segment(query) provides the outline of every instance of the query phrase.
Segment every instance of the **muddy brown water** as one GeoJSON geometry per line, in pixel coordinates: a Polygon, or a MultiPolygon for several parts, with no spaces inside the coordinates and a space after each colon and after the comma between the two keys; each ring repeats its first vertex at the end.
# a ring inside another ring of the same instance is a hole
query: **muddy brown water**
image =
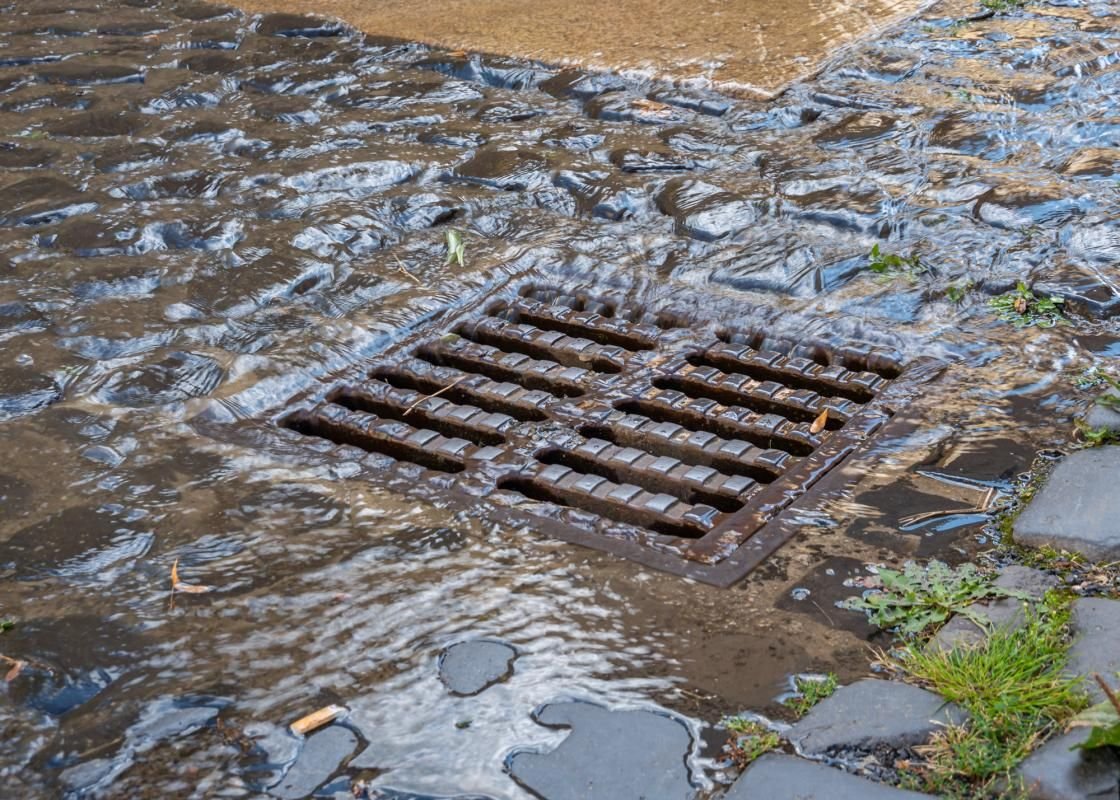
{"type": "MultiPolygon", "coordinates": [[[[526,796],[501,767],[511,749],[561,740],[529,716],[539,704],[574,697],[618,708],[665,708],[685,718],[698,741],[718,743],[717,718],[748,708],[772,711],[792,672],[834,670],[846,681],[866,674],[871,628],[835,605],[872,564],[931,557],[960,561],[990,546],[978,506],[991,488],[1003,495],[1040,451],[1071,446],[1071,421],[1092,395],[1075,387],[1085,369],[1114,363],[1116,335],[1118,73],[1116,5],[1062,1],[954,28],[968,6],[948,4],[850,53],[773,103],[737,101],[599,74],[551,73],[532,63],[473,57],[361,36],[330,23],[187,3],[0,2],[0,613],[17,624],[0,637],[0,654],[29,662],[0,703],[0,771],[14,796],[235,797],[262,793],[297,755],[285,725],[328,702],[345,705],[359,743],[330,786],[345,792],[347,779],[429,795],[526,796]],[[392,341],[400,329],[524,273],[581,281],[622,275],[663,297],[684,286],[741,306],[766,305],[817,318],[816,328],[947,361],[951,367],[907,412],[918,426],[872,445],[874,459],[845,465],[851,484],[804,515],[802,534],[732,590],[705,587],[546,538],[384,492],[343,469],[310,468],[198,430],[199,415],[243,420],[392,341]],[[450,697],[435,667],[443,647],[473,636],[507,641],[520,651],[512,678],[474,697],[450,697]],[[985,302],[1022,279],[1067,297],[1073,324],[1043,331],[995,321],[985,302]],[[933,273],[884,281],[865,270],[871,245],[919,255],[933,273]],[[182,580],[216,588],[169,602],[170,569],[177,559],[182,580]],[[447,227],[465,232],[466,266],[445,263],[447,227]],[[946,295],[948,286],[970,286],[959,304],[946,295]]],[[[697,787],[707,792],[722,775],[699,743],[692,760],[697,787]]]]}

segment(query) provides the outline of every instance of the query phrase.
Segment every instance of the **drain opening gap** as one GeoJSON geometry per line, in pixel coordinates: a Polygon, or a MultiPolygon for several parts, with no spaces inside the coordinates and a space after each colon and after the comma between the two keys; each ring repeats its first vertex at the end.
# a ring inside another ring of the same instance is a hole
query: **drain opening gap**
{"type": "Polygon", "coordinates": [[[548,417],[543,411],[504,401],[467,385],[457,384],[428,377],[395,370],[380,369],[371,373],[369,377],[389,384],[398,389],[416,391],[428,395],[438,395],[460,405],[473,405],[489,412],[505,414],[523,422],[541,421],[548,417]]]}
{"type": "MultiPolygon", "coordinates": [[[[572,385],[550,380],[542,375],[503,366],[494,360],[476,359],[444,348],[431,345],[423,345],[414,352],[415,357],[435,366],[454,368],[464,372],[479,374],[496,381],[513,383],[527,389],[544,391],[559,397],[578,397],[585,394],[584,390],[572,385]]],[[[499,359],[507,353],[501,352],[495,355],[499,359]]]]}
{"type": "Polygon", "coordinates": [[[463,471],[465,465],[452,458],[409,445],[387,436],[376,436],[369,432],[361,429],[329,422],[306,411],[299,411],[280,421],[281,426],[302,435],[323,439],[339,445],[350,445],[366,451],[383,455],[399,461],[410,462],[426,468],[448,473],[458,473],[463,471]]]}
{"type": "Polygon", "coordinates": [[[635,399],[618,402],[614,407],[623,412],[641,415],[656,422],[672,422],[692,429],[711,433],[726,438],[738,438],[765,449],[781,449],[795,456],[803,457],[811,454],[814,448],[811,444],[784,436],[762,433],[750,430],[746,425],[737,425],[721,418],[697,413],[688,413],[656,403],[635,399]]]}
{"type": "Polygon", "coordinates": [[[652,493],[665,493],[691,505],[706,504],[722,512],[736,512],[745,505],[745,501],[737,497],[706,490],[701,487],[671,479],[661,478],[635,470],[618,469],[610,465],[578,453],[560,448],[553,448],[536,455],[537,460],[544,464],[565,466],[577,472],[596,475],[617,484],[629,483],[652,493]]]}
{"type": "MultiPolygon", "coordinates": [[[[619,446],[636,448],[657,456],[671,457],[693,465],[708,466],[728,475],[741,475],[752,479],[761,484],[768,484],[780,478],[781,470],[768,469],[760,465],[747,463],[734,458],[697,449],[684,456],[684,449],[679,444],[659,437],[636,434],[625,428],[601,424],[585,424],[579,428],[579,433],[586,438],[598,438],[619,446]]],[[[688,428],[684,428],[690,433],[695,432],[688,428]]]]}
{"type": "MultiPolygon", "coordinates": [[[[677,391],[691,398],[713,400],[724,405],[733,406],[737,405],[762,414],[776,414],[794,422],[813,422],[818,415],[811,410],[797,407],[752,396],[747,393],[719,386],[714,386],[673,375],[654,378],[653,385],[659,389],[677,391]]],[[[827,430],[837,430],[843,427],[845,421],[829,415],[826,425],[827,430]]]]}
{"type": "Polygon", "coordinates": [[[841,397],[862,404],[869,402],[875,397],[872,393],[860,387],[845,387],[833,385],[807,377],[772,369],[759,365],[752,365],[727,356],[704,352],[690,354],[686,360],[694,366],[715,368],[729,374],[742,374],[759,381],[771,381],[794,388],[811,390],[824,397],[841,397]]]}
{"type": "Polygon", "coordinates": [[[706,531],[702,531],[682,523],[675,523],[653,515],[607,501],[598,501],[592,496],[581,496],[581,502],[575,502],[563,493],[525,477],[509,477],[498,482],[499,489],[518,493],[532,500],[590,512],[602,517],[674,537],[697,539],[705,535],[706,531]]]}

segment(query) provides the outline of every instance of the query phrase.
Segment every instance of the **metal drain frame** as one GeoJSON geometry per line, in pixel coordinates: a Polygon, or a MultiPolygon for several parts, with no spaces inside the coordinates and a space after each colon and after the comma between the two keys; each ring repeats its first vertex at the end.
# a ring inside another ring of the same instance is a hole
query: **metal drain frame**
{"type": "Polygon", "coordinates": [[[893,353],[872,347],[836,347],[820,341],[795,343],[809,358],[765,350],[763,333],[719,328],[665,311],[647,312],[608,287],[564,291],[527,281],[518,281],[431,321],[384,351],[322,382],[254,427],[251,439],[275,452],[359,466],[357,474],[389,489],[544,533],[551,537],[618,555],[660,570],[725,588],[743,577],[805,526],[792,515],[822,493],[850,482],[838,468],[945,367],[940,361],[923,357],[903,366],[893,353]],[[814,435],[811,424],[825,407],[829,409],[827,429],[814,435]],[[653,426],[659,439],[637,429],[653,426]],[[724,401],[739,399],[753,408],[724,401]]]}

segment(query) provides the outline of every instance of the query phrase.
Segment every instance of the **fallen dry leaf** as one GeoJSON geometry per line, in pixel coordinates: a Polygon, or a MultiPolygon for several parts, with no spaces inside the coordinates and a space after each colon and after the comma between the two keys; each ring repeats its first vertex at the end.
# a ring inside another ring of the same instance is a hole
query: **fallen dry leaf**
{"type": "Polygon", "coordinates": [[[290,724],[291,732],[301,735],[305,735],[334,721],[347,711],[344,707],[336,705],[329,705],[303,717],[290,724]]]}
{"type": "Polygon", "coordinates": [[[213,591],[215,587],[206,585],[195,585],[182,582],[179,577],[177,568],[178,558],[176,558],[171,569],[172,592],[195,593],[204,593],[213,591]]]}
{"type": "Polygon", "coordinates": [[[22,671],[27,662],[0,655],[0,659],[11,665],[4,678],[5,682],[11,682],[17,678],[22,671]]]}
{"type": "Polygon", "coordinates": [[[658,101],[651,100],[647,98],[640,98],[631,102],[633,107],[642,111],[664,115],[672,113],[672,106],[658,101]]]}
{"type": "Polygon", "coordinates": [[[1020,314],[1026,314],[1029,306],[1026,298],[1022,297],[1017,297],[1014,301],[1013,307],[1016,312],[1020,314]]]}
{"type": "Polygon", "coordinates": [[[815,435],[823,431],[827,425],[828,419],[828,410],[826,407],[813,422],[810,427],[810,433],[815,435]]]}

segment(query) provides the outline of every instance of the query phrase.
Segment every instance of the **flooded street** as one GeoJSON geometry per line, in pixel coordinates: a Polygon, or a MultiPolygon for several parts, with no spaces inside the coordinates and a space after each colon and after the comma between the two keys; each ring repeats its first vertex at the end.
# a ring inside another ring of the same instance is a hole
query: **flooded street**
{"type": "MultiPolygon", "coordinates": [[[[1117,263],[1120,259],[1120,6],[1062,0],[962,24],[976,7],[952,1],[835,57],[821,74],[768,102],[371,37],[327,20],[284,14],[257,16],[202,2],[0,1],[0,617],[16,624],[0,636],[0,654],[27,662],[0,702],[0,773],[12,797],[218,797],[347,795],[360,780],[380,797],[531,797],[506,768],[514,752],[555,747],[566,732],[533,721],[539,707],[571,700],[675,714],[693,737],[689,776],[702,798],[721,784],[719,717],[748,709],[774,712],[794,673],[835,671],[844,683],[867,674],[868,644],[888,641],[836,602],[860,592],[870,565],[933,557],[960,563],[994,545],[985,523],[1040,452],[1067,449],[1092,392],[1077,388],[1086,372],[1119,354],[1117,263]],[[417,501],[378,485],[343,460],[305,460],[248,444],[244,433],[272,427],[290,399],[453,310],[524,278],[557,287],[607,284],[661,310],[781,335],[837,337],[948,365],[821,497],[796,517],[800,533],[732,589],[710,587],[440,502],[417,501]],[[446,646],[483,637],[516,649],[511,676],[476,696],[450,694],[437,665],[446,646]],[[1070,325],[1019,328],[998,320],[987,301],[1022,282],[1064,299],[1070,325]],[[342,734],[312,766],[290,769],[300,749],[287,724],[330,703],[349,709],[342,734]],[[867,270],[873,245],[929,266],[893,276],[867,270]],[[463,262],[447,258],[447,230],[463,233],[463,262]],[[174,564],[181,581],[213,590],[170,594],[174,564]],[[276,788],[297,774],[307,790],[276,788]]],[[[823,12],[804,52],[855,33],[823,12]]],[[[713,75],[722,82],[778,86],[747,63],[713,75]]],[[[604,59],[630,67],[603,36],[604,59]]],[[[556,40],[543,62],[576,51],[556,40]]],[[[541,50],[532,30],[516,49],[541,50]]],[[[414,37],[408,15],[392,33],[414,37]]]]}

